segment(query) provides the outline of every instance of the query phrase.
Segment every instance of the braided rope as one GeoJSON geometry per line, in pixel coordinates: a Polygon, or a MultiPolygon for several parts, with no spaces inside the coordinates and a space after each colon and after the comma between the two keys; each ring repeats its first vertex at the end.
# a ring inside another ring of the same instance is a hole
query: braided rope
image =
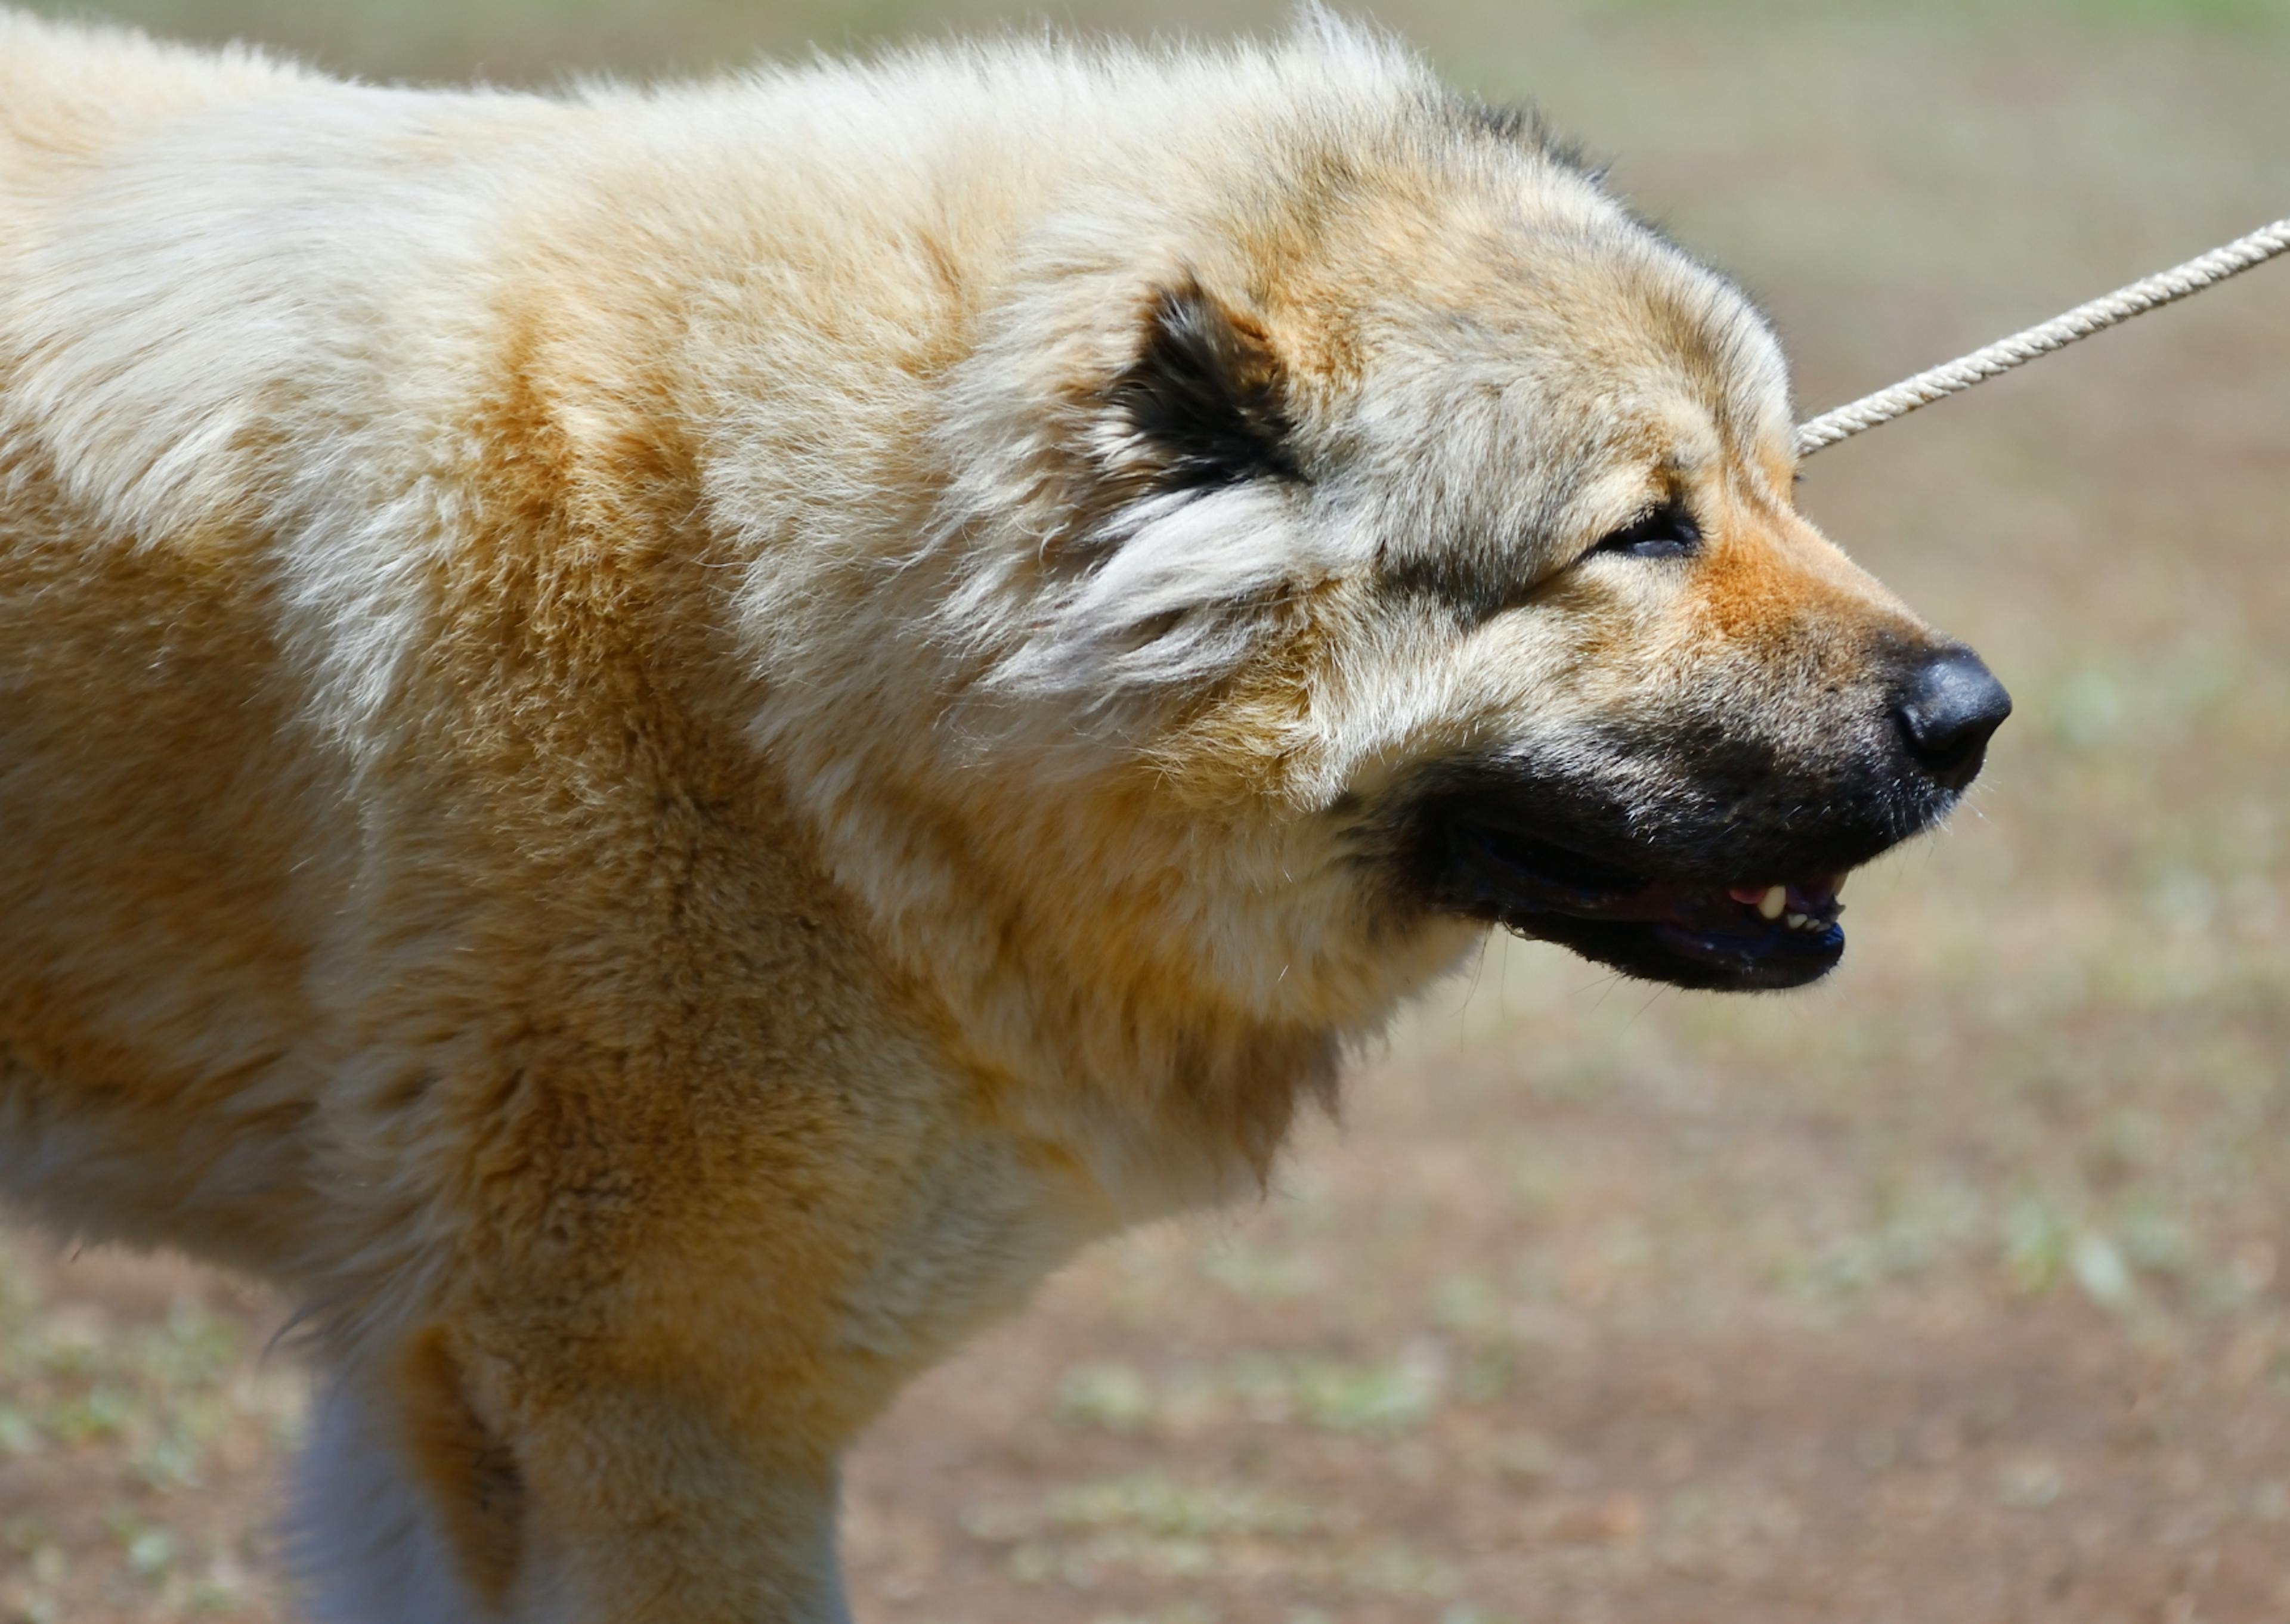
{"type": "Polygon", "coordinates": [[[2173,268],[2142,279],[2056,317],[1808,420],[1797,429],[1796,450],[1800,458],[1967,388],[2146,311],[2178,300],[2290,250],[2290,220],[2286,218],[2173,268]]]}

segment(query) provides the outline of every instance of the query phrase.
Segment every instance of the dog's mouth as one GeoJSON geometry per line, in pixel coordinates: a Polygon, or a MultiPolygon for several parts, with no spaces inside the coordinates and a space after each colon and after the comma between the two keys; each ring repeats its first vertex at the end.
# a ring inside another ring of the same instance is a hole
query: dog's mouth
{"type": "Polygon", "coordinates": [[[1446,808],[1433,822],[1432,887],[1442,906],[1562,945],[1633,975],[1689,988],[1733,990],[1781,989],[1809,983],[1837,965],[1846,947],[1838,895],[1845,868],[1821,865],[1793,875],[1758,874],[1709,880],[1646,874],[1523,830],[1468,806],[1446,808]]]}

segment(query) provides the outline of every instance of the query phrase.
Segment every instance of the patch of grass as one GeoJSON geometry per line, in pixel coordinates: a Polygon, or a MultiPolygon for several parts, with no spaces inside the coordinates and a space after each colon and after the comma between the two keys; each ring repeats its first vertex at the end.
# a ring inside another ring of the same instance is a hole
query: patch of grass
{"type": "Polygon", "coordinates": [[[1155,1392],[1145,1376],[1133,1367],[1120,1364],[1096,1364],[1069,1372],[1060,1385],[1058,1402],[1059,1415],[1071,1422],[1120,1432],[1133,1432],[1149,1425],[1155,1417],[1155,1392]]]}
{"type": "Polygon", "coordinates": [[[1060,1387],[1055,1412],[1067,1422],[1122,1434],[1169,1428],[1195,1428],[1223,1421],[1245,1420],[1274,1428],[1295,1423],[1326,1431],[1392,1434],[1416,1428],[1437,1413],[1449,1395],[1445,1359],[1435,1347],[1425,1342],[1385,1361],[1365,1364],[1316,1357],[1285,1359],[1268,1355],[1245,1355],[1221,1369],[1181,1368],[1158,1382],[1126,1364],[1090,1364],[1069,1372],[1060,1387]]]}
{"type": "Polygon", "coordinates": [[[1296,1253],[1228,1240],[1208,1247],[1200,1266],[1203,1276],[1226,1291],[1250,1300],[1300,1300],[1309,1296],[1324,1284],[1323,1272],[1314,1260],[1296,1253]]]}
{"type": "Polygon", "coordinates": [[[1253,1536],[1292,1538],[1320,1529],[1326,1518],[1306,1505],[1260,1489],[1228,1484],[1182,1486],[1160,1473],[1146,1473],[1097,1482],[1056,1492],[1048,1501],[1049,1521],[1064,1531],[1131,1531],[1159,1538],[1213,1539],[1253,1536]]]}
{"type": "Polygon", "coordinates": [[[251,1591],[243,1547],[269,1516],[267,1500],[246,1496],[245,1476],[269,1462],[275,1439],[300,1416],[302,1381],[292,1368],[253,1369],[248,1329],[240,1319],[210,1310],[186,1286],[161,1314],[115,1310],[96,1298],[57,1292],[22,1252],[0,1243],[0,1467],[14,1457],[29,1472],[55,1475],[83,1485],[74,1495],[43,1500],[37,1515],[14,1515],[0,1493],[0,1618],[9,1624],[132,1617],[164,1624],[205,1619],[246,1624],[272,1617],[266,1600],[251,1591]]]}

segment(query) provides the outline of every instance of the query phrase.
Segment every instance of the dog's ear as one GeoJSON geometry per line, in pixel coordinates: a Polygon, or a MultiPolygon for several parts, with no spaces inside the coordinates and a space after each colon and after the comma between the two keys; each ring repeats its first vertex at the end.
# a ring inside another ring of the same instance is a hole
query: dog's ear
{"type": "Polygon", "coordinates": [[[1227,307],[1190,278],[1157,291],[1148,305],[1137,354],[1105,391],[1111,420],[1107,461],[1117,476],[1157,492],[1222,486],[1261,476],[1296,479],[1302,476],[1293,448],[1286,372],[1262,323],[1227,307]]]}

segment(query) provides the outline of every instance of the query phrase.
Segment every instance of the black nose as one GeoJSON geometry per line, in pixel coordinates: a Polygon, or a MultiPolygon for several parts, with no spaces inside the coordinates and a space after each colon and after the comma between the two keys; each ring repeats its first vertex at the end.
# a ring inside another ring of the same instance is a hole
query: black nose
{"type": "Polygon", "coordinates": [[[1980,771],[1988,740],[2012,711],[2011,697],[1978,657],[1967,649],[1951,648],[1929,658],[1911,674],[1894,712],[1910,754],[1928,775],[1951,790],[1968,785],[1980,771]]]}

